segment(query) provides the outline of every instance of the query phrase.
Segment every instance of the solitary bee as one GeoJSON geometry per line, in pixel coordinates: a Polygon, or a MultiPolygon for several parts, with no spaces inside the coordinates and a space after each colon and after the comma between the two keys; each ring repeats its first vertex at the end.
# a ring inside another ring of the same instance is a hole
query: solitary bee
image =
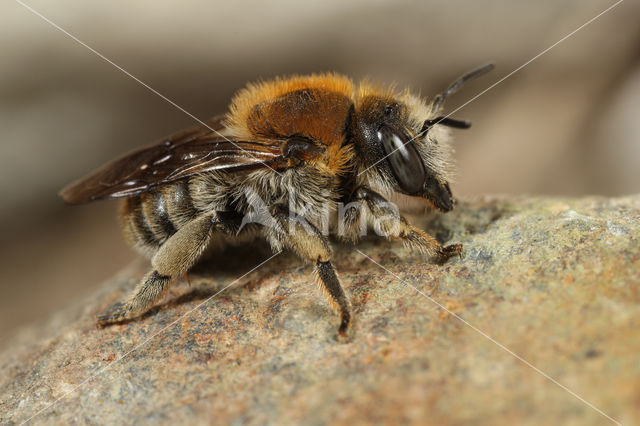
{"type": "Polygon", "coordinates": [[[467,81],[492,69],[491,63],[461,77],[429,103],[407,91],[401,92],[364,82],[356,86],[348,77],[332,73],[284,78],[249,85],[236,94],[226,115],[211,119],[206,124],[177,133],[113,161],[62,190],[60,194],[66,203],[79,204],[102,199],[124,198],[120,214],[126,240],[151,260],[152,268],[127,300],[116,304],[98,318],[98,324],[103,325],[130,320],[147,311],[167,290],[172,281],[186,273],[212,243],[252,233],[262,236],[277,250],[288,248],[315,265],[320,284],[330,303],[340,314],[339,334],[345,335],[350,322],[349,304],[331,262],[332,253],[328,237],[330,232],[347,241],[356,242],[367,225],[377,220],[385,236],[402,240],[408,245],[442,261],[461,253],[461,244],[442,246],[431,236],[413,226],[381,195],[393,192],[424,198],[440,211],[450,211],[455,203],[448,183],[452,165],[450,141],[446,127],[469,128],[469,123],[438,115],[445,99],[467,81]],[[262,205],[270,220],[246,220],[256,216],[255,205],[262,205]],[[326,214],[332,217],[341,216],[327,227],[326,214]]]}

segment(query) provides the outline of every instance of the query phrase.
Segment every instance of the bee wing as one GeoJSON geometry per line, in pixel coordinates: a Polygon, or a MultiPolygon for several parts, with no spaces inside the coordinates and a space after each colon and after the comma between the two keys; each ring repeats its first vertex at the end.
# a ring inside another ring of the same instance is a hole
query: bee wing
{"type": "MultiPolygon", "coordinates": [[[[281,154],[281,141],[274,141],[270,143],[238,140],[231,138],[226,138],[214,133],[207,126],[198,126],[175,134],[151,146],[134,151],[108,163],[96,171],[64,188],[59,194],[68,204],[81,204],[97,200],[130,197],[149,192],[161,185],[190,177],[203,172],[223,170],[234,171],[262,168],[281,168],[287,165],[281,154]]],[[[209,122],[212,129],[222,129],[221,119],[217,118],[209,122]]]]}

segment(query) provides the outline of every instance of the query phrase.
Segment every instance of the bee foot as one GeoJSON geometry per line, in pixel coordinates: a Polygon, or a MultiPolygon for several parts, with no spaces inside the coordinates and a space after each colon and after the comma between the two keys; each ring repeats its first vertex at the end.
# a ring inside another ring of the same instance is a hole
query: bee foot
{"type": "Polygon", "coordinates": [[[107,312],[101,315],[97,316],[97,325],[101,327],[120,322],[127,320],[129,312],[125,307],[125,303],[119,302],[110,307],[107,312]]]}
{"type": "Polygon", "coordinates": [[[444,263],[450,258],[457,255],[457,256],[461,257],[461,254],[464,247],[460,244],[455,244],[447,246],[441,248],[438,254],[438,263],[444,263]]]}
{"type": "Polygon", "coordinates": [[[350,323],[350,315],[347,311],[341,315],[341,323],[336,336],[336,340],[340,342],[349,342],[348,331],[350,323]]]}

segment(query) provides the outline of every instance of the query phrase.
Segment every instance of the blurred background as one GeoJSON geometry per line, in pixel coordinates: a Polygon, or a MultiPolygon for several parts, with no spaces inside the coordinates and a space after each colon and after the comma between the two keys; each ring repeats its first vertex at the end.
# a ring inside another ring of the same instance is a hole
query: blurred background
{"type": "MultiPolygon", "coordinates": [[[[358,79],[368,76],[381,83],[394,81],[431,97],[462,73],[493,60],[497,70],[467,86],[448,101],[446,110],[453,110],[613,4],[605,0],[525,1],[490,0],[374,1],[273,2],[125,1],[98,2],[26,0],[34,9],[202,120],[224,111],[233,93],[247,82],[283,74],[336,71],[358,79]]],[[[118,155],[196,122],[15,1],[0,4],[0,128],[3,136],[0,145],[0,255],[0,343],[21,324],[44,317],[77,297],[82,297],[137,256],[123,243],[115,214],[118,202],[101,202],[71,209],[56,196],[61,187],[118,155]]],[[[613,196],[640,192],[640,24],[640,2],[625,1],[455,114],[474,123],[472,130],[455,132],[459,172],[452,190],[460,198],[489,193],[571,195],[599,194],[613,196]]]]}

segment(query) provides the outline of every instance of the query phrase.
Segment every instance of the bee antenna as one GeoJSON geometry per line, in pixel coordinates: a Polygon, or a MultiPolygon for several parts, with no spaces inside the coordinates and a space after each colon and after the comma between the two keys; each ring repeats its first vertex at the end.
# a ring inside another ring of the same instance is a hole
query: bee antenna
{"type": "Polygon", "coordinates": [[[442,117],[437,117],[433,119],[426,120],[423,125],[420,133],[426,133],[428,130],[430,128],[436,124],[440,124],[449,127],[463,129],[467,129],[471,126],[471,122],[464,120],[458,120],[445,117],[441,116],[442,117]]]}
{"type": "Polygon", "coordinates": [[[467,82],[480,76],[483,75],[492,70],[496,66],[492,63],[488,63],[470,72],[465,74],[452,83],[445,91],[435,97],[433,103],[432,112],[436,112],[440,109],[446,98],[454,93],[463,85],[467,82]]]}

